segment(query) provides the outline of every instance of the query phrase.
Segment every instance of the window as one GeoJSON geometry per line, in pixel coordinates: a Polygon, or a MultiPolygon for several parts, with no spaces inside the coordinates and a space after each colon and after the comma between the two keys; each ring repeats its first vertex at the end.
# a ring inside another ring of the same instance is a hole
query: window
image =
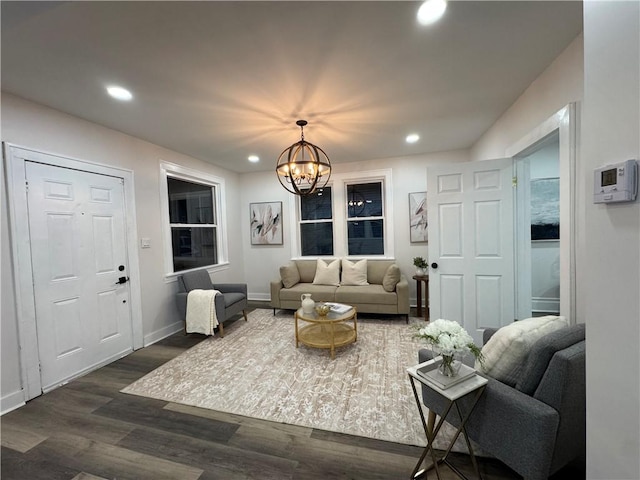
{"type": "Polygon", "coordinates": [[[169,177],[167,181],[169,208],[169,217],[171,233],[173,258],[173,271],[177,272],[194,268],[217,264],[217,253],[215,209],[215,187],[195,183],[169,177]]]}
{"type": "Polygon", "coordinates": [[[382,256],[393,257],[393,236],[386,229],[393,225],[391,197],[389,190],[392,184],[391,171],[387,169],[353,174],[339,174],[332,177],[330,186],[310,195],[298,197],[297,206],[297,225],[291,227],[293,232],[297,231],[297,245],[294,245],[294,255],[305,256],[382,256]]]}
{"type": "Polygon", "coordinates": [[[326,187],[306,196],[300,197],[300,231],[301,251],[303,256],[332,255],[334,251],[333,242],[332,187],[326,187]]]}
{"type": "Polygon", "coordinates": [[[221,179],[197,172],[192,172],[182,167],[170,164],[162,164],[161,170],[166,180],[165,188],[160,190],[163,198],[163,209],[166,220],[166,269],[168,274],[180,272],[192,269],[220,265],[225,258],[225,254],[223,229],[220,220],[221,216],[220,201],[223,184],[221,179]]]}
{"type": "Polygon", "coordinates": [[[348,254],[356,256],[367,255],[384,255],[384,226],[383,182],[373,182],[371,183],[347,184],[347,236],[348,254]]]}

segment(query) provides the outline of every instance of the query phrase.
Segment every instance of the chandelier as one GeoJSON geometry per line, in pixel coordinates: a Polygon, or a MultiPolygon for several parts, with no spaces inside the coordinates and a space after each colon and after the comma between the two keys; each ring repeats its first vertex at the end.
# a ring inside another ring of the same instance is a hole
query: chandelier
{"type": "Polygon", "coordinates": [[[295,123],[301,128],[301,140],[287,148],[278,156],[276,171],[278,178],[283,187],[291,193],[302,196],[308,195],[326,186],[331,174],[331,164],[327,155],[320,147],[305,141],[303,128],[309,123],[305,120],[299,120],[295,123]]]}

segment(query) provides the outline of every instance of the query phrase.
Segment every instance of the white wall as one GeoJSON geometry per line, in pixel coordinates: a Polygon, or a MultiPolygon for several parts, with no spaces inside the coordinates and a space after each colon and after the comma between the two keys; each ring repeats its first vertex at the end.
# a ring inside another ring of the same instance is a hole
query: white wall
{"type": "Polygon", "coordinates": [[[1,397],[0,412],[20,404],[23,400],[21,385],[17,331],[15,300],[15,293],[12,276],[12,261],[9,246],[10,239],[9,230],[7,200],[7,191],[4,181],[4,169],[0,167],[0,262],[1,266],[0,297],[0,308],[1,322],[0,326],[1,338],[0,351],[3,359],[0,363],[1,397]]]}
{"type": "Polygon", "coordinates": [[[515,143],[567,104],[581,101],[583,96],[583,38],[580,34],[527,89],[518,99],[473,146],[471,150],[471,160],[483,160],[504,157],[507,148],[515,143]]]}
{"type": "MultiPolygon", "coordinates": [[[[586,304],[587,344],[587,479],[640,479],[640,200],[630,204],[608,205],[594,205],[588,194],[584,203],[585,227],[582,233],[586,239],[585,266],[586,286],[578,298],[586,304]]],[[[608,163],[640,157],[640,2],[608,1],[604,2],[584,1],[584,69],[585,73],[581,163],[578,178],[589,194],[592,190],[593,169],[608,163]]]]}
{"type": "MultiPolygon", "coordinates": [[[[139,249],[143,324],[143,334],[146,345],[183,327],[174,303],[175,281],[166,281],[163,273],[162,247],[163,243],[160,210],[159,161],[164,160],[225,178],[230,267],[213,277],[226,281],[241,281],[244,277],[243,253],[240,222],[246,212],[240,210],[239,175],[224,170],[207,163],[42,106],[8,94],[2,93],[2,141],[64,156],[129,169],[134,172],[137,225],[137,236],[151,238],[151,249],[139,249]]],[[[2,291],[2,411],[10,407],[12,395],[20,391],[18,345],[12,273],[10,266],[11,257],[8,235],[6,202],[3,201],[1,229],[2,291]]]]}
{"type": "Polygon", "coordinates": [[[584,4],[584,35],[577,38],[502,116],[470,151],[473,161],[504,156],[506,149],[569,102],[578,102],[580,147],[577,157],[577,320],[587,324],[587,479],[636,480],[640,477],[640,285],[640,202],[623,205],[593,205],[591,197],[594,168],[606,163],[640,157],[640,2],[597,2],[586,0],[584,4]],[[612,360],[618,361],[612,369],[612,360]]]}
{"type": "MultiPolygon", "coordinates": [[[[279,278],[279,266],[288,262],[295,254],[291,245],[291,210],[295,211],[295,197],[287,192],[279,183],[273,171],[243,175],[241,181],[242,195],[243,245],[245,245],[245,271],[250,298],[267,300],[270,298],[269,281],[279,278]],[[284,246],[250,246],[248,220],[249,202],[283,201],[284,246]]],[[[391,231],[394,237],[395,251],[395,258],[401,270],[409,280],[411,304],[415,304],[416,290],[415,282],[411,279],[415,270],[412,260],[416,255],[428,258],[427,243],[409,243],[409,206],[408,193],[426,191],[426,167],[433,164],[469,161],[468,151],[454,151],[389,159],[380,159],[354,163],[343,163],[334,165],[335,174],[386,169],[392,169],[394,221],[391,231]]]]}
{"type": "MultiPolygon", "coordinates": [[[[562,108],[571,103],[577,103],[578,129],[578,139],[580,135],[580,116],[583,93],[584,70],[583,63],[583,35],[579,35],[540,75],[504,113],[494,124],[471,148],[471,157],[473,161],[504,157],[506,152],[562,108]]],[[[579,290],[582,279],[582,255],[584,255],[584,239],[582,235],[576,235],[576,271],[577,281],[576,290],[579,290]]],[[[578,323],[584,322],[584,302],[577,301],[575,315],[578,323]]],[[[584,190],[581,183],[576,190],[577,203],[581,205],[584,201],[584,190]]],[[[576,228],[579,233],[583,220],[583,215],[580,209],[576,213],[576,228]]],[[[576,160],[580,164],[579,151],[576,160]]]]}

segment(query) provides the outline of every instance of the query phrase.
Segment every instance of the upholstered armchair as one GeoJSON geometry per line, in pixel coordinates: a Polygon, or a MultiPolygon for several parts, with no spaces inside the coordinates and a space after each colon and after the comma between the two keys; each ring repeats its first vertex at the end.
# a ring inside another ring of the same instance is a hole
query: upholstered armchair
{"type": "Polygon", "coordinates": [[[241,311],[244,318],[247,322],[246,309],[248,304],[247,299],[247,285],[240,283],[221,283],[213,284],[207,270],[199,270],[185,273],[178,278],[178,286],[179,290],[176,297],[176,303],[179,311],[183,319],[186,319],[187,301],[188,292],[195,289],[211,290],[212,289],[218,290],[221,294],[215,296],[215,310],[219,325],[219,335],[224,338],[224,330],[223,323],[241,311]]]}
{"type": "MultiPolygon", "coordinates": [[[[521,374],[515,385],[511,386],[490,377],[485,391],[479,400],[466,425],[468,435],[483,451],[497,458],[528,480],[542,480],[569,464],[584,465],[586,437],[585,348],[585,325],[574,325],[547,334],[535,342],[522,367],[521,374]]],[[[447,401],[431,389],[422,387],[423,402],[430,411],[429,424],[433,425],[435,414],[441,415],[445,410],[447,401]]],[[[431,359],[431,351],[423,348],[419,353],[419,361],[424,362],[431,359]]],[[[468,409],[472,394],[461,400],[462,410],[468,409]]],[[[446,421],[459,427],[459,419],[450,414],[446,421]]],[[[485,344],[496,330],[485,330],[483,339],[485,344]]]]}

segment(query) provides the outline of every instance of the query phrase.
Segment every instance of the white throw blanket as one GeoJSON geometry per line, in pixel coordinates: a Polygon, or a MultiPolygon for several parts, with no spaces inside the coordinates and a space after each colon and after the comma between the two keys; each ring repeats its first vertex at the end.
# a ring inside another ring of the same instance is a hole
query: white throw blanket
{"type": "Polygon", "coordinates": [[[221,292],[215,290],[211,290],[193,289],[188,294],[187,301],[186,324],[186,333],[199,333],[207,335],[214,335],[214,328],[219,325],[215,309],[215,296],[221,292]]]}

